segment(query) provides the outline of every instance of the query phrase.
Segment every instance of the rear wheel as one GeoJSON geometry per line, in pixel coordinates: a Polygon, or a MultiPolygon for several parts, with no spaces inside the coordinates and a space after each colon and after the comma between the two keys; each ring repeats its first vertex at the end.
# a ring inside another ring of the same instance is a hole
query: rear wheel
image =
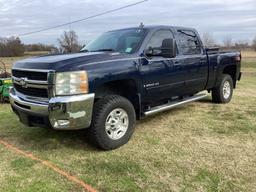
{"type": "Polygon", "coordinates": [[[219,85],[217,87],[213,88],[212,93],[212,100],[216,103],[229,103],[231,101],[233,94],[233,80],[230,75],[225,74],[223,75],[222,76],[219,85]]]}
{"type": "Polygon", "coordinates": [[[131,102],[125,98],[117,95],[111,95],[99,100],[95,103],[94,110],[92,125],[89,130],[90,134],[90,140],[94,142],[96,145],[102,149],[107,150],[115,149],[123,145],[128,142],[132,135],[134,130],[136,118],[134,108],[131,102]]]}

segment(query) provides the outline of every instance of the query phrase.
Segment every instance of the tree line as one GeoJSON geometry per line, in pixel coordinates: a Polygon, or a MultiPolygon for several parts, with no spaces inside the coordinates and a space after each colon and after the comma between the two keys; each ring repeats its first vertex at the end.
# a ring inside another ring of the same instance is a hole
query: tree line
{"type": "MultiPolygon", "coordinates": [[[[0,38],[0,57],[4,57],[23,56],[25,52],[45,51],[49,53],[67,53],[78,52],[84,46],[79,42],[78,37],[75,31],[64,31],[62,35],[57,39],[59,47],[52,45],[47,45],[39,43],[37,44],[23,44],[19,38],[17,37],[4,38],[0,38]]],[[[256,50],[256,36],[251,43],[245,41],[240,40],[235,42],[229,34],[223,38],[222,44],[219,44],[210,33],[204,33],[202,36],[202,41],[206,47],[219,47],[223,49],[240,49],[238,50],[249,48],[256,50]]]]}
{"type": "Polygon", "coordinates": [[[52,52],[56,50],[58,48],[53,45],[47,45],[40,43],[37,44],[28,44],[24,45],[25,51],[26,52],[30,52],[43,51],[52,52]]]}
{"type": "Polygon", "coordinates": [[[206,32],[206,33],[203,34],[202,37],[203,44],[207,47],[219,47],[223,49],[236,49],[240,50],[245,49],[252,49],[256,51],[256,35],[255,37],[252,41],[251,43],[247,41],[243,40],[233,40],[232,36],[231,35],[227,35],[223,38],[222,43],[217,42],[214,38],[212,34],[206,32]]]}
{"type": "Polygon", "coordinates": [[[6,56],[10,57],[15,56],[22,56],[24,55],[25,47],[24,45],[19,38],[15,37],[12,37],[8,38],[0,38],[0,56],[6,56]]]}
{"type": "Polygon", "coordinates": [[[17,37],[4,38],[0,38],[0,57],[6,57],[23,56],[25,52],[38,52],[59,53],[67,53],[78,52],[83,46],[79,43],[78,38],[78,37],[75,31],[64,31],[63,35],[62,35],[57,39],[59,46],[60,47],[57,47],[53,45],[46,45],[41,43],[33,44],[23,44],[19,38],[17,37]]]}

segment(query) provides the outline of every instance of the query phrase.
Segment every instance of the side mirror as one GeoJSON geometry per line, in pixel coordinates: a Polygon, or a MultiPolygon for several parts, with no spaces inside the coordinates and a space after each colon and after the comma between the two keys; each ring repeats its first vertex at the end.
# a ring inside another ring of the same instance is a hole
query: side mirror
{"type": "Polygon", "coordinates": [[[148,57],[155,56],[161,56],[161,48],[160,47],[158,48],[149,47],[145,52],[145,55],[150,56],[148,57]]]}
{"type": "Polygon", "coordinates": [[[148,49],[144,51],[145,55],[150,56],[154,55],[154,51],[152,47],[149,47],[148,49]]]}
{"type": "Polygon", "coordinates": [[[166,58],[175,58],[176,56],[176,43],[174,39],[165,39],[162,41],[161,54],[162,56],[166,58]]]}

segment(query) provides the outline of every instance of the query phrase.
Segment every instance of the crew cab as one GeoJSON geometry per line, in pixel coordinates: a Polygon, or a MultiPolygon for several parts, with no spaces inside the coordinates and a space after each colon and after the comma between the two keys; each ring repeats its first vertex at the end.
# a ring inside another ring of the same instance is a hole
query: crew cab
{"type": "Polygon", "coordinates": [[[84,47],[79,53],[41,56],[27,59],[15,63],[12,70],[13,87],[10,91],[10,100],[13,111],[17,114],[21,122],[29,126],[44,126],[59,130],[70,130],[87,129],[91,140],[99,147],[105,150],[115,149],[128,142],[134,131],[136,120],[164,111],[183,104],[204,98],[208,95],[200,93],[205,90],[212,93],[212,101],[218,103],[228,103],[231,99],[238,80],[241,78],[241,52],[233,51],[222,52],[217,49],[204,48],[197,31],[190,28],[166,26],[146,26],[110,31],[105,33],[84,47]]]}

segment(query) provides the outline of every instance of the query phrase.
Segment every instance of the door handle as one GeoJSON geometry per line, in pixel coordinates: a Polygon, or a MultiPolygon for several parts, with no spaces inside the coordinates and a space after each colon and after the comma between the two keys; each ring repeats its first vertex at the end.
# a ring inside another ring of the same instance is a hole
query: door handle
{"type": "Polygon", "coordinates": [[[179,65],[181,63],[178,61],[174,61],[174,65],[179,65]]]}
{"type": "Polygon", "coordinates": [[[204,59],[200,59],[200,63],[205,63],[206,60],[204,59]]]}

